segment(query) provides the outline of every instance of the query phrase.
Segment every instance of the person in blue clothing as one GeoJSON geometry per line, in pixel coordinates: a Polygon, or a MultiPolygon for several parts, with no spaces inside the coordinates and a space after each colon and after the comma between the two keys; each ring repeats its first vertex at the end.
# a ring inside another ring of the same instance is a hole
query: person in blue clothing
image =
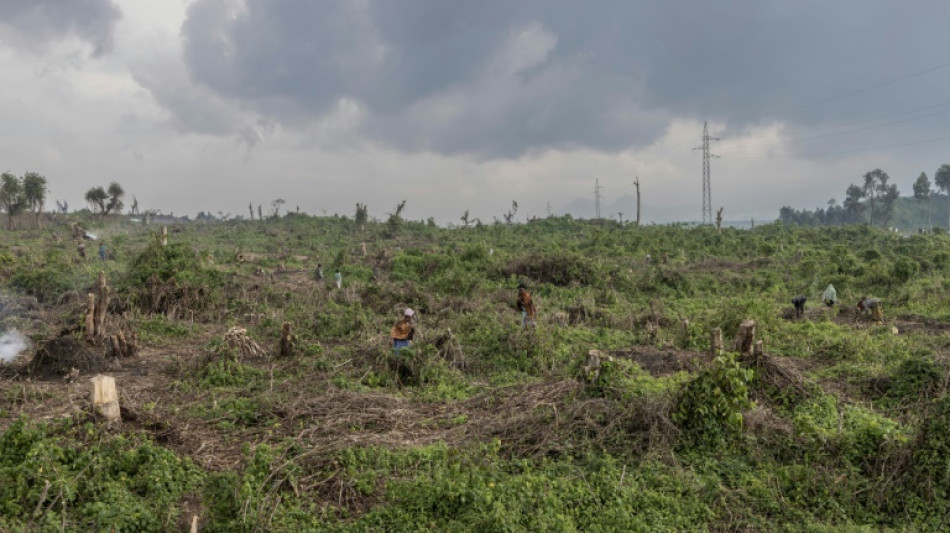
{"type": "Polygon", "coordinates": [[[408,348],[412,342],[415,331],[414,312],[411,308],[406,308],[403,312],[402,318],[395,324],[391,330],[392,345],[394,352],[398,355],[400,350],[404,348],[408,348]]]}
{"type": "Polygon", "coordinates": [[[107,250],[106,246],[104,242],[100,242],[98,249],[99,256],[100,260],[106,260],[107,254],[107,250]]]}

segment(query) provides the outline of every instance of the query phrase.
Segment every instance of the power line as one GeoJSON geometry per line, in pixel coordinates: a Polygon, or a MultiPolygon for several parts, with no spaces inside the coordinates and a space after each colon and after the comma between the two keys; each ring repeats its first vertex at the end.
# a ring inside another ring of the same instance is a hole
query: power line
{"type": "Polygon", "coordinates": [[[950,136],[946,136],[937,138],[894,144],[837,151],[820,152],[812,153],[802,153],[778,156],[730,156],[730,159],[753,160],[778,159],[787,159],[813,157],[844,154],[886,149],[912,146],[950,140],[950,136]]]}
{"type": "Polygon", "coordinates": [[[950,62],[947,62],[919,71],[886,81],[835,95],[822,99],[794,105],[768,112],[744,116],[740,116],[738,120],[748,120],[754,118],[761,118],[830,102],[855,95],[860,94],[891,85],[916,77],[934,72],[945,68],[950,67],[950,62]]]}
{"type": "MultiPolygon", "coordinates": [[[[787,137],[782,140],[788,142],[796,142],[833,137],[858,132],[867,131],[892,125],[915,121],[942,115],[950,113],[950,109],[937,112],[925,114],[876,124],[872,124],[865,126],[848,130],[812,135],[793,137],[787,137]]],[[[756,145],[755,141],[747,143],[743,143],[727,147],[727,149],[740,148],[754,148],[756,145]]],[[[863,122],[868,122],[879,119],[868,119],[853,124],[859,124],[863,122]]],[[[908,112],[902,112],[891,116],[905,114],[908,112]]]]}
{"type": "MultiPolygon", "coordinates": [[[[858,125],[878,120],[885,119],[921,111],[950,105],[950,101],[946,101],[939,103],[910,109],[894,113],[890,113],[856,121],[826,125],[812,128],[816,130],[842,128],[858,125]]],[[[809,128],[789,131],[786,135],[794,136],[803,133],[810,132],[809,128]]]]}

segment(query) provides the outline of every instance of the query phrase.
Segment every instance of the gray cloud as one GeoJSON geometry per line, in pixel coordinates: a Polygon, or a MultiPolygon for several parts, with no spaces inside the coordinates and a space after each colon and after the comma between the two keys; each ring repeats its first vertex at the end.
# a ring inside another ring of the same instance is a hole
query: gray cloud
{"type": "Polygon", "coordinates": [[[113,50],[113,32],[115,24],[121,17],[121,10],[110,0],[4,0],[0,5],[0,40],[9,44],[36,52],[41,52],[50,42],[62,39],[65,36],[74,36],[91,43],[93,56],[99,56],[113,50]]]}
{"type": "MultiPolygon", "coordinates": [[[[927,11],[888,1],[706,2],[602,0],[584,3],[566,0],[452,2],[443,0],[325,0],[195,0],[182,29],[185,62],[194,82],[214,93],[286,126],[302,126],[331,114],[343,100],[358,102],[365,113],[359,127],[365,136],[406,151],[429,150],[447,154],[468,153],[484,158],[511,157],[543,149],[590,148],[612,152],[653,142],[676,116],[718,119],[735,128],[776,119],[807,126],[938,99],[950,77],[949,69],[930,78],[827,104],[787,109],[795,105],[939,64],[946,44],[942,26],[950,6],[934,2],[927,11]]],[[[180,115],[189,113],[187,106],[165,103],[180,115]]]]}

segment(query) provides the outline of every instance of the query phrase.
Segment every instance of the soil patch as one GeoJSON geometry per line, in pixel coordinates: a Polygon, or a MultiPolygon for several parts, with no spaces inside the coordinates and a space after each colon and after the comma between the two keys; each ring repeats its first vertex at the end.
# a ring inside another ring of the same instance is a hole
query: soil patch
{"type": "Polygon", "coordinates": [[[43,380],[57,380],[69,375],[74,375],[100,372],[106,366],[102,353],[102,348],[92,345],[71,335],[67,334],[56,337],[41,344],[26,369],[32,378],[43,380]]]}
{"type": "Polygon", "coordinates": [[[654,377],[668,376],[683,371],[692,372],[698,370],[711,360],[709,354],[699,352],[682,350],[671,347],[658,348],[654,346],[635,346],[624,349],[607,352],[614,357],[631,359],[654,377]]]}

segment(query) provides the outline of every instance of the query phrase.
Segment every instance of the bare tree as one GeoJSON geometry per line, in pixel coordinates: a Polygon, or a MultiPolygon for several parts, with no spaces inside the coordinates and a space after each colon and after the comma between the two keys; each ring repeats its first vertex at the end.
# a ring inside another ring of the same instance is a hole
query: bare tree
{"type": "Polygon", "coordinates": [[[510,210],[503,215],[505,220],[506,224],[511,225],[518,210],[518,204],[516,201],[512,201],[512,206],[510,210]]]}
{"type": "Polygon", "coordinates": [[[636,177],[634,183],[636,190],[636,197],[637,201],[636,208],[636,227],[639,227],[641,222],[641,197],[639,177],[636,177]]]}

